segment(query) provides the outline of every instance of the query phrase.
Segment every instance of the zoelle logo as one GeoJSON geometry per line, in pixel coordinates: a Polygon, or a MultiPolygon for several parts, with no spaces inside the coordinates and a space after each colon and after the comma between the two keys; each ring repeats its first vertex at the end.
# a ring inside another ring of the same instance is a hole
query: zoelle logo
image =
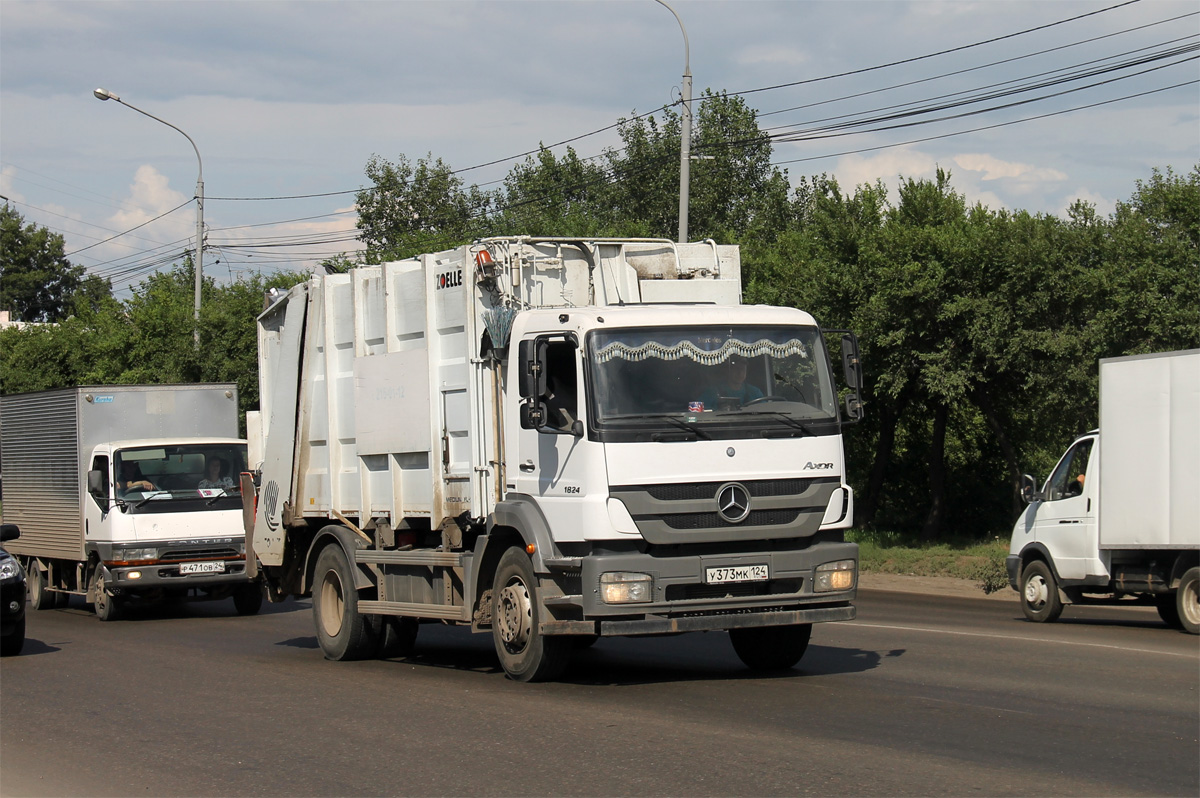
{"type": "Polygon", "coordinates": [[[265,519],[268,528],[273,532],[278,528],[279,524],[275,517],[278,501],[279,487],[276,481],[270,480],[264,490],[262,498],[263,502],[263,508],[266,514],[265,519]]]}
{"type": "Polygon", "coordinates": [[[446,288],[459,287],[462,285],[462,277],[463,273],[461,269],[439,273],[435,275],[435,290],[441,290],[446,288]]]}
{"type": "Polygon", "coordinates": [[[832,470],[834,466],[833,462],[819,463],[814,463],[810,461],[804,465],[805,470],[832,470]]]}

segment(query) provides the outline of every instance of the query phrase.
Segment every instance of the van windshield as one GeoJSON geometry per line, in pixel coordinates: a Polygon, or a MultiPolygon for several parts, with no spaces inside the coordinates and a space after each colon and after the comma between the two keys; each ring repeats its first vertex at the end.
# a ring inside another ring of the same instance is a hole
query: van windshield
{"type": "Polygon", "coordinates": [[[116,497],[125,502],[127,507],[143,512],[165,512],[169,502],[177,510],[224,509],[240,506],[239,474],[246,469],[247,448],[245,443],[198,443],[123,449],[114,453],[113,463],[116,497]]]}
{"type": "Polygon", "coordinates": [[[824,343],[814,327],[706,327],[644,328],[593,332],[588,342],[591,371],[591,401],[593,422],[606,440],[645,439],[647,433],[690,433],[702,438],[755,437],[761,435],[830,434],[838,430],[837,396],[824,343]]]}

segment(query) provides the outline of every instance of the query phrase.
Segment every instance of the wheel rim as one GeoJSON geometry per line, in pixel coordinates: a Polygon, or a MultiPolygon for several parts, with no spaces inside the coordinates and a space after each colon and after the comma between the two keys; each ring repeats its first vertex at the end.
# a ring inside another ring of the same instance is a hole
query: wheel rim
{"type": "Polygon", "coordinates": [[[324,574],[319,595],[321,623],[324,632],[330,637],[335,637],[341,632],[344,607],[344,595],[341,581],[335,570],[331,569],[324,574]]]}
{"type": "Polygon", "coordinates": [[[498,602],[498,615],[497,622],[499,626],[501,639],[508,651],[515,653],[526,647],[532,627],[532,604],[529,591],[524,582],[518,578],[513,578],[501,591],[498,602]]]}
{"type": "Polygon", "coordinates": [[[1182,600],[1180,608],[1187,622],[1192,625],[1200,624],[1200,581],[1192,580],[1182,588],[1182,600]]]}
{"type": "Polygon", "coordinates": [[[1036,609],[1040,609],[1046,602],[1048,597],[1047,588],[1045,581],[1040,575],[1034,575],[1027,581],[1024,594],[1027,604],[1036,609]]]}

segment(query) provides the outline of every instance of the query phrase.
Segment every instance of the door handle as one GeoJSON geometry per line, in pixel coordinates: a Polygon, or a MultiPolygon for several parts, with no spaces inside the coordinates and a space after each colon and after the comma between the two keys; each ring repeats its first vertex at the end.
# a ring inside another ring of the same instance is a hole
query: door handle
{"type": "Polygon", "coordinates": [[[533,472],[536,467],[532,460],[527,460],[519,465],[519,469],[523,472],[533,472]]]}

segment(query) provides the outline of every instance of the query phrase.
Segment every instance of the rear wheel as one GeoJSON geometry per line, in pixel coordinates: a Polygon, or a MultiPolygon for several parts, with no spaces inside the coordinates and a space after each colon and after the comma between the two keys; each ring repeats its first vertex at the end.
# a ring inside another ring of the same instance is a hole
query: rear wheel
{"type": "Polygon", "coordinates": [[[263,603],[263,590],[261,585],[256,582],[250,585],[241,587],[234,592],[233,599],[237,613],[244,616],[254,615],[259,612],[263,603]]]}
{"type": "Polygon", "coordinates": [[[511,679],[524,682],[549,680],[559,675],[566,666],[569,656],[568,643],[563,637],[543,635],[539,630],[540,608],[536,596],[536,579],[530,559],[521,549],[514,547],[507,550],[501,559],[494,579],[492,595],[492,625],[494,645],[502,667],[511,679]]]}
{"type": "Polygon", "coordinates": [[[1154,597],[1156,608],[1161,619],[1169,626],[1176,629],[1183,629],[1178,608],[1177,600],[1178,592],[1173,593],[1167,593],[1155,594],[1154,597]]]}
{"type": "Polygon", "coordinates": [[[1059,596],[1057,583],[1048,565],[1041,560],[1034,560],[1027,564],[1022,572],[1020,590],[1022,610],[1028,620],[1036,622],[1048,622],[1056,620],[1061,614],[1063,607],[1059,596]]]}
{"type": "Polygon", "coordinates": [[[793,667],[801,660],[808,646],[812,628],[810,623],[790,626],[735,628],[728,632],[735,651],[744,664],[752,670],[785,670],[793,667]]]}
{"type": "Polygon", "coordinates": [[[53,609],[59,606],[59,594],[48,590],[47,575],[41,571],[36,562],[30,561],[28,571],[28,584],[30,604],[36,610],[44,610],[53,609]]]}
{"type": "Polygon", "coordinates": [[[378,644],[378,636],[366,617],[357,611],[358,597],[350,564],[340,545],[332,544],[322,550],[316,562],[312,597],[314,620],[320,645],[326,658],[335,661],[357,660],[373,656],[378,644]]]}
{"type": "Polygon", "coordinates": [[[1183,630],[1191,634],[1200,634],[1200,568],[1194,567],[1186,571],[1176,592],[1176,604],[1180,625],[1183,630]]]}

